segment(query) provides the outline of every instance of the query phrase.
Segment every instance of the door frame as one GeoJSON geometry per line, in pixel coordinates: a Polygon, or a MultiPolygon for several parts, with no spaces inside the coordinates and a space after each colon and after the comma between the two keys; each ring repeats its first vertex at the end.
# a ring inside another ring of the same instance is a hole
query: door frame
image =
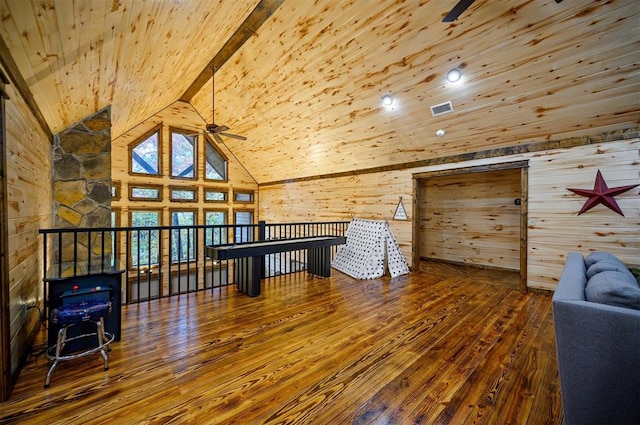
{"type": "Polygon", "coordinates": [[[419,209],[420,203],[419,194],[420,183],[425,180],[438,177],[458,175],[515,169],[520,169],[520,241],[519,245],[520,255],[519,280],[519,289],[525,293],[527,289],[527,240],[528,218],[528,176],[529,160],[483,165],[427,172],[413,173],[412,230],[412,263],[416,268],[420,262],[420,240],[419,221],[420,223],[419,209]]]}

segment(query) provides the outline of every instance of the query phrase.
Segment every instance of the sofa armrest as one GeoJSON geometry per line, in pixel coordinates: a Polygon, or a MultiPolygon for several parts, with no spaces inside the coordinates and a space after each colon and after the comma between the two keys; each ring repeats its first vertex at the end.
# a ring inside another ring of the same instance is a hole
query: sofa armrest
{"type": "Polygon", "coordinates": [[[552,302],[558,366],[565,419],[567,424],[640,423],[640,310],[631,309],[586,301],[584,295],[586,281],[584,259],[579,253],[570,253],[552,302]]]}
{"type": "Polygon", "coordinates": [[[569,252],[557,287],[553,296],[553,301],[560,300],[585,300],[585,288],[587,283],[586,272],[586,267],[583,255],[576,252],[569,252]]]}

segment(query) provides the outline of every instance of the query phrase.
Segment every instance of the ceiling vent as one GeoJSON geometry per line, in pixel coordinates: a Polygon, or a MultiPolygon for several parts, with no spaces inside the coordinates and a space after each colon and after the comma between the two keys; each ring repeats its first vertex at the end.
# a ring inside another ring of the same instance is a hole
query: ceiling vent
{"type": "Polygon", "coordinates": [[[436,105],[430,107],[433,117],[438,116],[446,113],[453,112],[453,107],[451,101],[449,101],[444,103],[436,105]]]}

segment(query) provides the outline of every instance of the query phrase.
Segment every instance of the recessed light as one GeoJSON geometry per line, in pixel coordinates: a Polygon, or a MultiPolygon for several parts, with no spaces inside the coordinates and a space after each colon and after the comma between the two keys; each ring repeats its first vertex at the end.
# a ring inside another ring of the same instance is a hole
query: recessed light
{"type": "Polygon", "coordinates": [[[447,72],[446,77],[447,81],[448,81],[452,83],[459,81],[462,75],[461,70],[457,68],[453,68],[447,72]]]}
{"type": "Polygon", "coordinates": [[[436,136],[439,137],[443,137],[445,135],[445,131],[441,129],[440,129],[436,131],[436,136]]]}
{"type": "Polygon", "coordinates": [[[390,95],[384,95],[381,100],[382,100],[382,104],[385,106],[389,106],[393,105],[394,101],[393,97],[390,95]]]}

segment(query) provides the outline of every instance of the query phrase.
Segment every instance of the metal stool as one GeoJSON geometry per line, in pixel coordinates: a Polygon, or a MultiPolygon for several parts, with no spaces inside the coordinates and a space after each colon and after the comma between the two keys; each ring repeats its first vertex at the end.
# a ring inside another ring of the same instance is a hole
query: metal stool
{"type": "Polygon", "coordinates": [[[108,356],[105,350],[114,339],[115,337],[112,333],[106,332],[104,328],[104,317],[111,312],[112,306],[111,301],[103,300],[89,300],[81,302],[63,305],[52,311],[51,316],[51,321],[61,325],[57,338],[56,344],[48,348],[46,352],[47,359],[54,360],[47,374],[44,387],[49,388],[51,375],[60,361],[77,359],[94,353],[99,352],[104,360],[104,370],[108,370],[108,356]],[[76,339],[92,337],[97,336],[97,346],[84,350],[64,355],[63,353],[66,343],[76,339]],[[87,333],[69,338],[67,338],[67,331],[71,326],[80,324],[84,322],[93,322],[96,326],[96,333],[87,333]]]}

